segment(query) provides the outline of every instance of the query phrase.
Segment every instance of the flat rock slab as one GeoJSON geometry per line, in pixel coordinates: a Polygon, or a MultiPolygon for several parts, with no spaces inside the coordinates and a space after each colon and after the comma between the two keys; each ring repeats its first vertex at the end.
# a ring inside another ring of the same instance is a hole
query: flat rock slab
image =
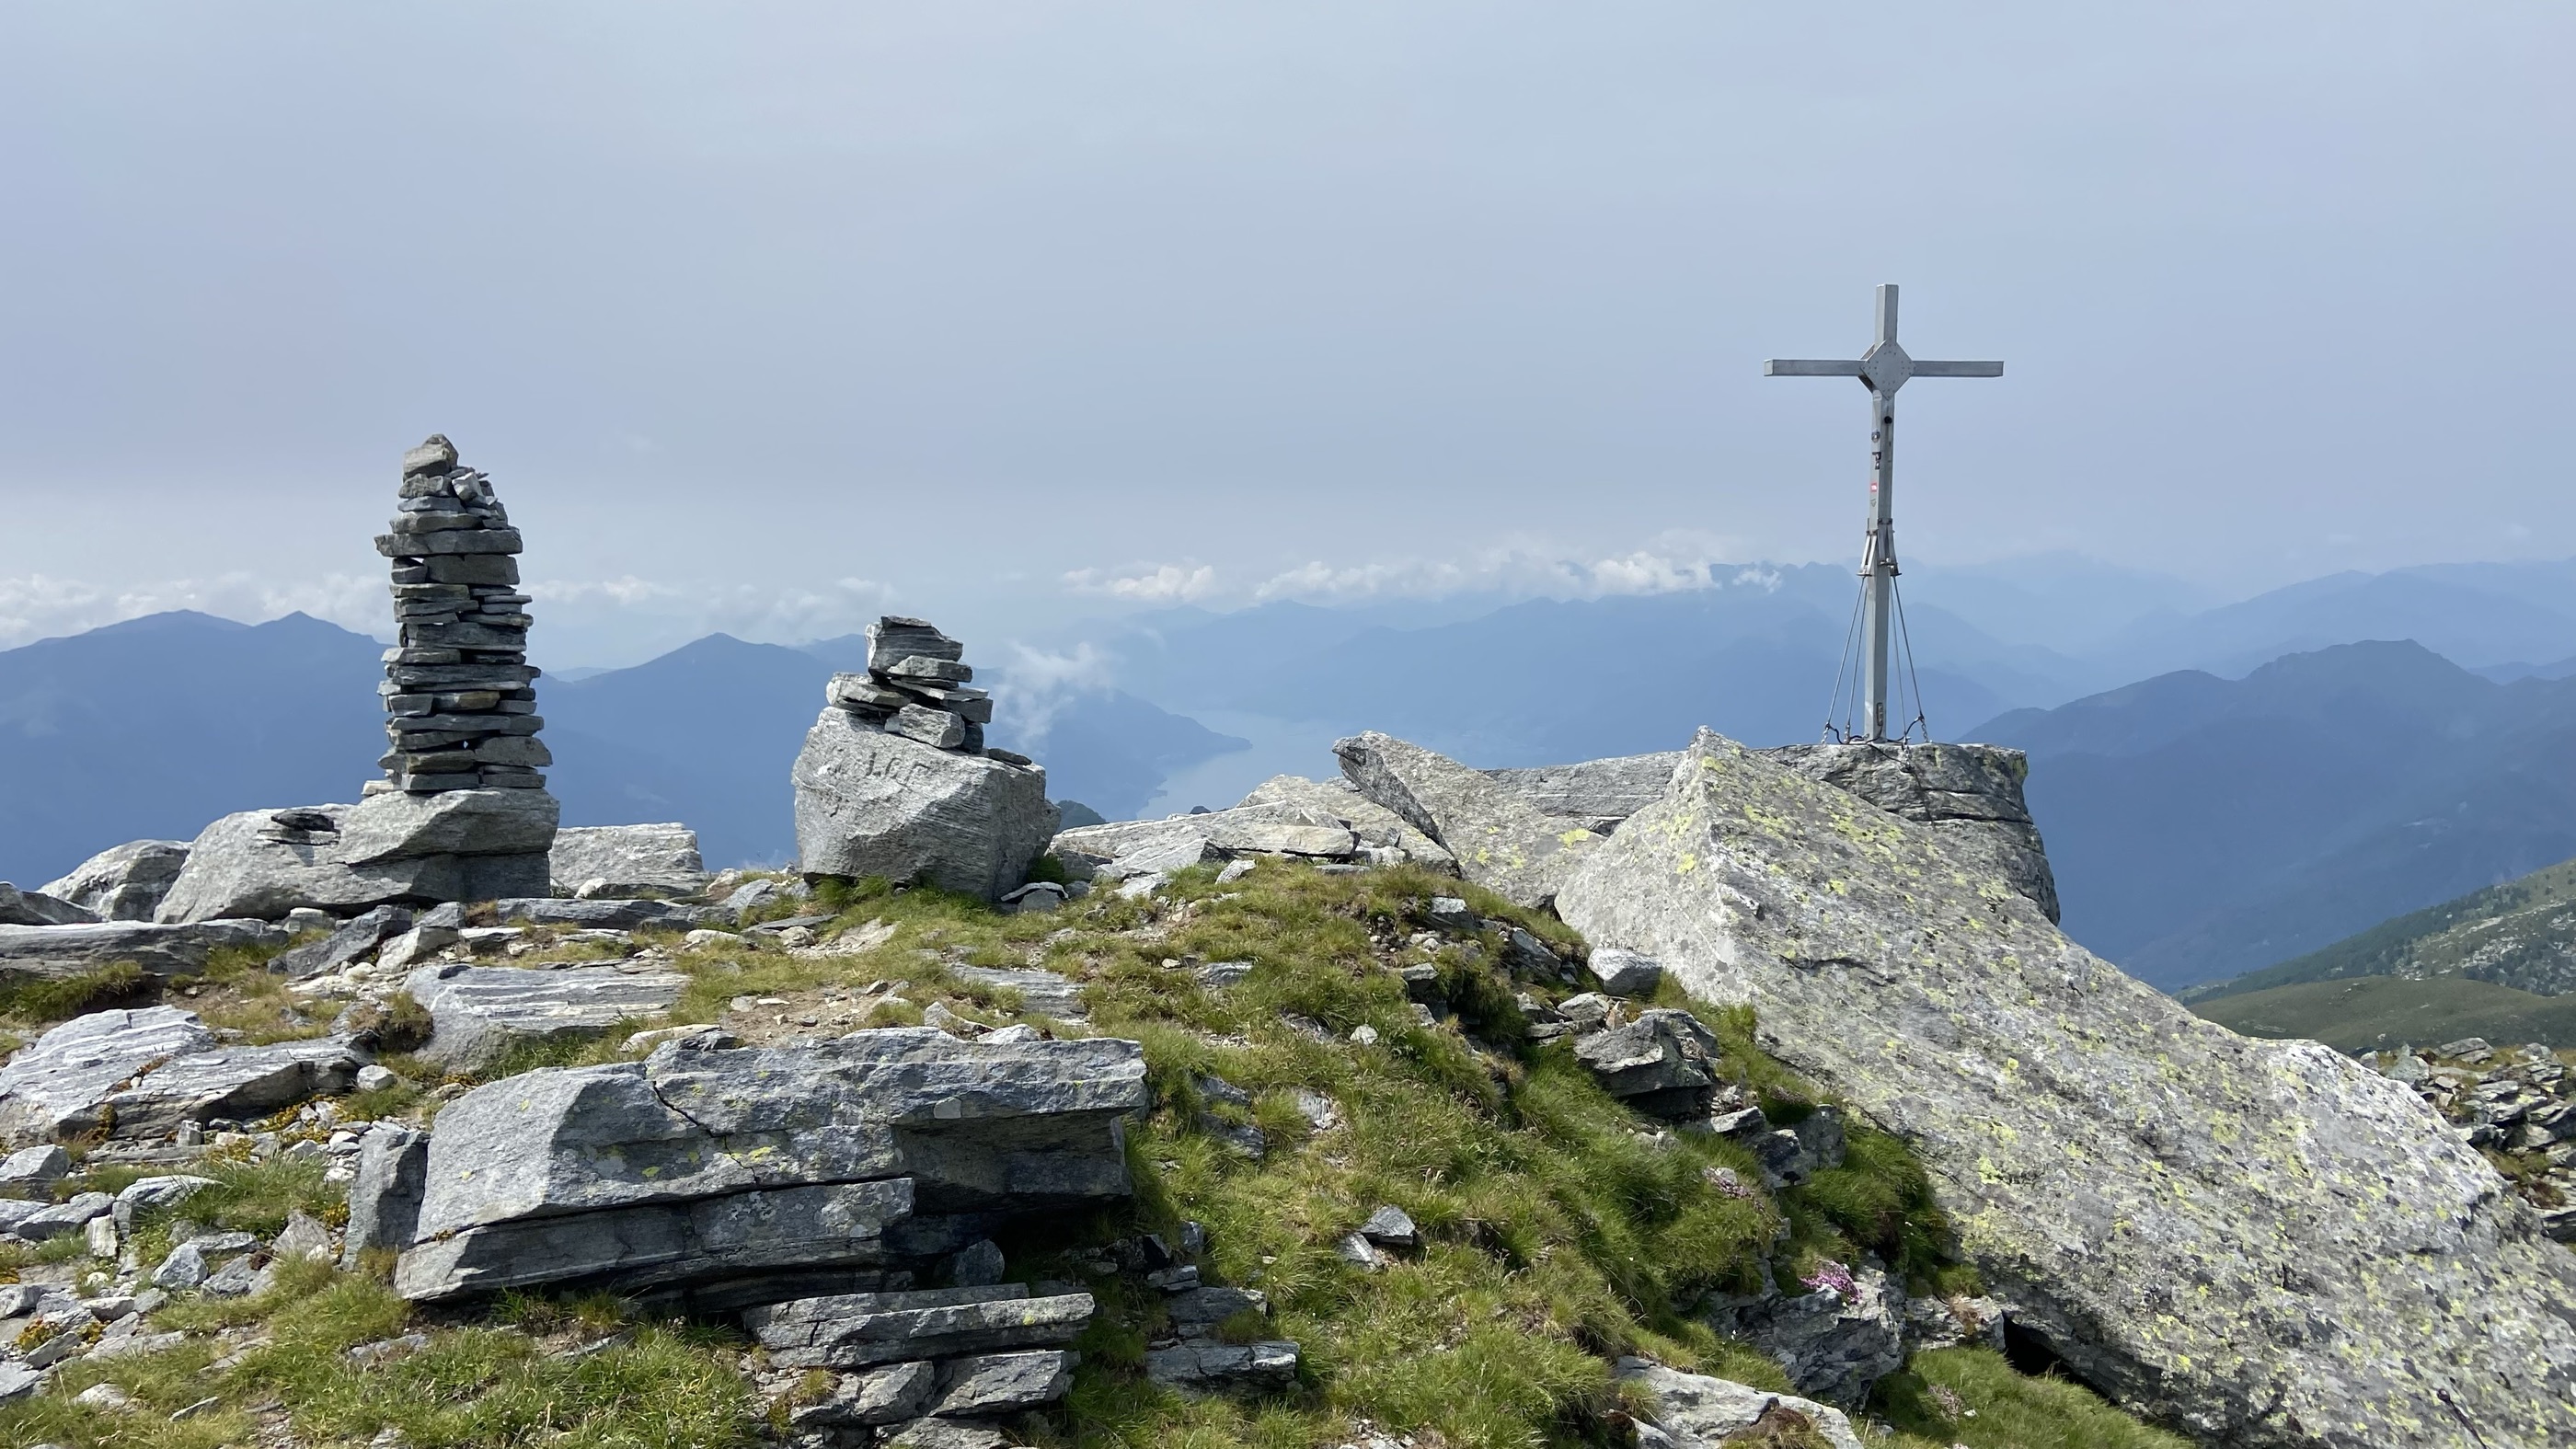
{"type": "Polygon", "coordinates": [[[140,840],[113,847],[86,860],[64,876],[43,886],[44,893],[85,907],[105,921],[152,921],[162,900],[187,859],[187,841],[140,840]]]}
{"type": "Polygon", "coordinates": [[[371,796],[356,805],[325,805],[240,813],[217,820],[198,836],[157,914],[164,923],[245,917],[276,920],[299,906],[346,912],[379,905],[545,895],[551,887],[547,856],[558,823],[559,805],[547,791],[527,789],[477,789],[428,794],[394,792],[371,796]]]}
{"type": "Polygon", "coordinates": [[[1148,1350],[1143,1363],[1149,1380],[1160,1386],[1193,1392],[1213,1390],[1239,1385],[1247,1387],[1279,1387],[1293,1379],[1299,1362],[1299,1345],[1283,1340],[1236,1344],[1210,1338],[1188,1338],[1170,1346],[1148,1350]]]}
{"type": "Polygon", "coordinates": [[[324,1038],[244,1047],[228,1047],[173,1057],[143,1071],[130,1087],[106,1097],[103,1106],[117,1137],[159,1137],[176,1131],[181,1122],[216,1119],[255,1120],[318,1096],[347,1092],[365,1060],[346,1038],[324,1038]]]}
{"type": "Polygon", "coordinates": [[[1563,878],[1602,838],[1586,828],[1546,814],[1481,773],[1422,747],[1373,731],[1335,743],[1346,776],[1361,793],[1436,840],[1455,857],[1461,876],[1527,908],[1550,905],[1563,878]]]}
{"type": "Polygon", "coordinates": [[[405,978],[404,990],[430,1012],[433,1031],[424,1055],[449,1066],[471,1068],[489,1065],[518,1042],[605,1031],[619,1023],[666,1013],[691,980],[682,973],[618,965],[565,967],[552,969],[471,966],[444,963],[420,967],[405,978]]]}
{"type": "Polygon", "coordinates": [[[71,1161],[61,1147],[48,1144],[21,1149],[0,1158],[0,1189],[44,1189],[71,1172],[71,1161]]]}
{"type": "MultiPolygon", "coordinates": [[[[1366,797],[1345,779],[1319,780],[1282,774],[1263,781],[1237,803],[1237,808],[1271,805],[1296,806],[1337,820],[1353,832],[1362,850],[1401,850],[1403,860],[1454,874],[1457,862],[1443,846],[1396,814],[1366,797]]],[[[1391,858],[1380,863],[1402,863],[1391,858]]]]}
{"type": "Polygon", "coordinates": [[[488,1225],[418,1243],[399,1258],[393,1286],[414,1300],[478,1296],[513,1289],[571,1282],[623,1294],[775,1271],[873,1265],[888,1257],[887,1231],[912,1215],[912,1182],[898,1179],[748,1191],[683,1202],[651,1203],[571,1216],[528,1218],[488,1225]]]}
{"type": "Polygon", "coordinates": [[[249,1047],[222,1047],[194,1013],[167,1007],[85,1014],[45,1033],[0,1070],[0,1136],[13,1140],[60,1138],[108,1129],[114,1137],[159,1136],[174,1130],[182,1120],[261,1117],[316,1095],[347,1090],[362,1061],[346,1039],[322,1039],[249,1047]]]}
{"type": "Polygon", "coordinates": [[[1080,1356],[1062,1349],[979,1355],[950,1360],[940,1366],[939,1388],[928,1412],[945,1417],[1015,1413],[1057,1402],[1070,1390],[1072,1372],[1080,1356]]]}
{"type": "Polygon", "coordinates": [[[1548,766],[1480,771],[1510,793],[1550,816],[1563,818],[1605,835],[1630,816],[1661,798],[1683,753],[1677,750],[1548,766]]]}
{"type": "Polygon", "coordinates": [[[910,1252],[950,1252],[986,1235],[981,1228],[950,1242],[923,1213],[1052,1210],[1116,1198],[1130,1191],[1116,1122],[1148,1104],[1141,1048],[1122,1039],[980,1043],[919,1028],[876,1030],[808,1046],[724,1050],[696,1038],[665,1044],[643,1061],[529,1072],[470,1091],[441,1110],[429,1143],[413,1246],[404,1254],[396,1285],[413,1299],[453,1298],[513,1285],[611,1281],[627,1290],[761,1268],[858,1265],[910,1252]]]}
{"type": "Polygon", "coordinates": [[[0,1068],[0,1132],[8,1141],[49,1140],[92,1130],[98,1125],[98,1107],[124,1083],[152,1062],[214,1048],[218,1040],[194,1013],[170,1007],[92,1012],[49,1029],[0,1068]]]}
{"type": "Polygon", "coordinates": [[[48,1376],[46,1371],[32,1368],[20,1360],[0,1361],[0,1403],[10,1402],[33,1395],[43,1386],[48,1376]]]}
{"type": "Polygon", "coordinates": [[[549,851],[550,871],[556,893],[567,897],[588,889],[596,896],[686,896],[703,890],[709,877],[704,868],[696,832],[678,823],[558,828],[549,851]]]}
{"type": "Polygon", "coordinates": [[[501,898],[492,902],[496,918],[505,922],[621,930],[657,928],[683,931],[707,925],[733,925],[736,913],[719,906],[691,906],[650,898],[580,900],[560,898],[501,898]]]}
{"type": "Polygon", "coordinates": [[[1031,1298],[1026,1285],[1008,1284],[989,1287],[850,1294],[794,1301],[747,1311],[743,1320],[777,1365],[792,1368],[854,1368],[898,1361],[1060,1345],[1074,1339],[1090,1321],[1095,1303],[1087,1292],[1031,1298]]]}
{"type": "Polygon", "coordinates": [[[1912,1146],[1989,1289],[2080,1378],[2133,1410],[2209,1442],[2272,1446],[2465,1446],[2576,1441],[2576,1257],[2542,1239],[2530,1210],[2405,1087],[2313,1042],[2250,1041],[2209,1023],[2080,949],[1948,835],[1890,814],[1704,731],[1661,802],[1636,815],[1566,879],[1557,907],[1592,942],[1646,951],[1705,1000],[1758,1006],[1763,1046],[1912,1146]]]}
{"type": "Polygon", "coordinates": [[[1782,1435],[1777,1440],[1764,1437],[1754,1442],[1795,1442],[1786,1437],[1801,1422],[1834,1449],[1864,1449],[1845,1412],[1827,1405],[1709,1376],[1682,1373],[1640,1358],[1623,1358],[1616,1371],[1621,1382],[1643,1391],[1655,1406],[1650,1420],[1674,1449],[1719,1449],[1759,1423],[1782,1435]]]}
{"type": "Polygon", "coordinates": [[[1074,873],[1087,874],[1132,860],[1145,865],[1145,870],[1117,872],[1123,875],[1187,865],[1202,860],[1261,854],[1284,854],[1335,860],[1349,860],[1358,850],[1358,836],[1335,815],[1306,803],[1267,803],[1144,821],[1121,822],[1078,828],[1056,834],[1051,849],[1074,873]]]}
{"type": "Polygon", "coordinates": [[[172,925],[120,920],[89,925],[0,927],[0,979],[56,979],[89,973],[119,962],[131,962],[155,977],[201,973],[211,952],[228,947],[275,947],[289,939],[282,927],[260,920],[214,920],[172,925]]]}
{"type": "Polygon", "coordinates": [[[1059,813],[1047,798],[1044,769],[980,755],[955,753],[873,729],[846,710],[826,708],[809,732],[792,770],[800,866],[804,874],[927,884],[993,901],[1024,883],[1030,867],[1055,833],[1059,813]]]}
{"type": "Polygon", "coordinates": [[[1011,991],[1019,996],[1023,1012],[1061,1021],[1077,1021],[1085,1018],[1077,983],[1057,973],[1041,969],[950,967],[947,974],[976,985],[1011,991]]]}

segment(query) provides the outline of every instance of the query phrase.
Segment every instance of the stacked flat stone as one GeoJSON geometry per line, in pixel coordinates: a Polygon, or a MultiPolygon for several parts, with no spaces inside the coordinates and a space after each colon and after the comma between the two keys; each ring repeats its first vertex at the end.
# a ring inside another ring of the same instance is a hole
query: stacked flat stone
{"type": "Polygon", "coordinates": [[[550,754],[540,739],[533,682],[541,671],[526,662],[527,595],[518,591],[521,535],[511,526],[486,474],[459,465],[455,448],[444,436],[434,435],[404,455],[398,514],[375,545],[389,560],[400,644],[385,653],[386,679],[382,686],[392,747],[380,760],[387,779],[368,783],[368,794],[402,791],[419,794],[483,788],[542,788],[550,754]]]}
{"type": "Polygon", "coordinates": [[[989,692],[970,686],[974,671],[962,662],[963,645],[921,619],[886,615],[866,630],[871,645],[867,672],[835,675],[828,689],[828,701],[873,728],[941,749],[966,754],[984,754],[983,728],[993,717],[989,692]]]}

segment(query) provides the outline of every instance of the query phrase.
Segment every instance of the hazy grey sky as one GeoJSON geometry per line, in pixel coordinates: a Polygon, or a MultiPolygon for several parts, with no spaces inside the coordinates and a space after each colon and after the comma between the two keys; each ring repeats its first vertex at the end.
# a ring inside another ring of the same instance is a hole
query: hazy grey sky
{"type": "Polygon", "coordinates": [[[965,630],[1011,633],[1120,598],[1360,597],[1373,590],[1637,588],[1699,559],[1838,559],[1855,552],[1863,481],[1858,387],[1760,377],[1763,356],[1851,354],[1867,342],[1871,285],[1900,281],[1915,354],[2006,358],[2005,379],[1909,387],[1898,519],[1910,553],[1960,562],[2066,547],[2243,591],[2340,567],[2574,553],[2564,431],[2576,10],[2560,4],[1971,5],[999,4],[664,6],[660,5],[9,5],[0,9],[0,139],[11,206],[0,236],[0,646],[175,602],[253,617],[295,606],[382,628],[381,565],[370,550],[402,447],[437,429],[493,474],[526,533],[555,662],[624,662],[713,627],[781,640],[842,631],[890,601],[965,630]]]}

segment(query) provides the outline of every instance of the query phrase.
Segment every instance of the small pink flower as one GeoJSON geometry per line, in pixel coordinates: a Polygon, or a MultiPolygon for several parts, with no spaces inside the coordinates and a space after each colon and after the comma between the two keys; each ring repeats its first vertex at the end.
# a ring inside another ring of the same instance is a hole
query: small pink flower
{"type": "Polygon", "coordinates": [[[1840,1299],[1849,1300],[1855,1296],[1856,1288],[1854,1277],[1847,1266],[1832,1260],[1820,1260],[1800,1281],[1808,1290],[1830,1292],[1840,1299]]]}

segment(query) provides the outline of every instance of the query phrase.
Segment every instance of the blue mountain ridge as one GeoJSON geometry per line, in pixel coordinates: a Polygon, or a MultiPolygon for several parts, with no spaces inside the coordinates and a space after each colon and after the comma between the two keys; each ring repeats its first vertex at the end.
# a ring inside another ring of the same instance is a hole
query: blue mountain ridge
{"type": "MultiPolygon", "coordinates": [[[[2027,576],[1926,569],[1908,577],[1912,637],[1937,737],[2018,745],[2032,754],[2031,800],[2056,866],[2072,935],[2169,989],[2263,967],[2397,915],[2576,855],[2576,774],[2563,768],[2576,735],[2576,681],[2567,669],[2508,661],[2576,658],[2576,619],[2555,605],[2576,583],[2576,563],[2446,566],[2328,577],[2190,615],[2152,577],[2117,580],[2112,600],[2083,600],[2083,569],[2065,560],[2027,576]],[[2182,661],[2144,677],[2098,678],[2133,657],[2182,661]]],[[[1117,687],[1014,697],[1008,668],[984,668],[1005,705],[991,738],[1047,762],[1054,792],[1124,818],[1185,771],[1190,798],[1218,805],[1270,768],[1329,774],[1334,734],[1381,727],[1488,768],[1678,747],[1702,723],[1757,745],[1816,738],[1849,622],[1851,574],[1837,566],[1715,569],[1705,590],[1589,600],[1443,600],[1346,610],[1283,602],[1227,613],[1185,607],[1061,625],[1051,647],[1092,646],[1117,687]],[[1254,734],[1257,722],[1298,722],[1250,752],[1191,715],[1254,734]]],[[[251,626],[180,612],[0,652],[0,878],[39,883],[94,850],[142,835],[184,837],[228,810],[350,797],[374,773],[376,641],[300,615],[251,626]]],[[[785,648],[713,635],[639,666],[539,684],[568,822],[682,819],[700,830],[711,863],[785,860],[791,851],[788,768],[829,673],[863,656],[856,637],[785,648]]]]}
{"type": "Polygon", "coordinates": [[[0,653],[0,877],[33,887],[104,848],[135,838],[188,838],[220,814],[246,808],[354,798],[383,749],[382,711],[375,694],[381,646],[373,640],[299,613],[254,626],[191,612],[149,616],[0,653]]]}
{"type": "MultiPolygon", "coordinates": [[[[2173,988],[2270,964],[2394,915],[2576,854],[2575,816],[2551,769],[2571,720],[2563,670],[2521,665],[2492,680],[2453,661],[2565,657],[2576,648],[2576,617],[2549,606],[2576,566],[2510,563],[2334,575],[2186,616],[2148,581],[2123,583],[2130,618],[2096,608],[2083,622],[2100,652],[2071,655],[2019,640],[2016,615],[2054,606],[2086,583],[2074,567],[1953,591],[1940,570],[1923,570],[1908,593],[1913,642],[1936,736],[2025,746],[2032,752],[2031,798],[2065,893],[2070,933],[2150,980],[2173,988]],[[2090,683],[2129,658],[2185,662],[2109,691],[2090,683]],[[2446,650],[2405,641],[2418,629],[2446,650]]],[[[1137,617],[1103,639],[1128,686],[1173,708],[1312,722],[1294,768],[1330,770],[1321,742],[1358,728],[1383,728],[1487,768],[1675,748],[1701,723],[1756,745],[1816,739],[1848,620],[1849,572],[1810,566],[1737,570],[1744,583],[1642,597],[1516,603],[1473,618],[1430,624],[1368,619],[1293,603],[1222,614],[1175,609],[1137,617]]]]}
{"type": "MultiPolygon", "coordinates": [[[[1381,728],[1487,767],[1535,764],[1675,747],[1702,723],[1757,744],[1810,740],[1820,733],[1850,623],[1852,579],[1845,570],[1813,565],[1742,585],[1652,595],[1515,602],[1469,619],[1412,627],[1369,622],[1302,605],[1272,604],[1230,615],[1158,615],[1132,621],[1104,638],[1123,685],[1172,709],[1237,712],[1316,723],[1334,732],[1381,728]]],[[[2060,682],[2074,664],[2042,648],[2005,644],[1940,609],[1910,609],[1920,684],[1936,727],[1986,718],[2015,703],[2052,702],[2078,691],[2060,682]]]]}
{"type": "Polygon", "coordinates": [[[2490,681],[2411,641],[2353,643],[2281,658],[2236,681],[2193,670],[2171,673],[2048,710],[2017,710],[1980,725],[1972,737],[2029,751],[2028,797],[2058,875],[2067,932],[2145,980],[2168,989],[2235,975],[2322,947],[2385,919],[2576,856],[2576,774],[2564,766],[2576,744],[2576,680],[2490,681]]]}
{"type": "MultiPolygon", "coordinates": [[[[254,626],[195,613],[173,611],[0,652],[0,880],[39,885],[99,850],[135,838],[186,838],[231,811],[354,799],[383,749],[379,641],[298,613],[254,626]]],[[[825,641],[817,653],[711,635],[644,664],[572,681],[539,680],[539,697],[556,763],[548,777],[571,825],[679,819],[695,828],[711,864],[777,863],[793,858],[791,762],[822,704],[822,688],[850,641],[825,641]]],[[[1139,808],[1169,770],[1242,744],[1116,690],[1056,698],[1039,735],[996,726],[992,743],[1020,747],[1049,763],[1051,791],[1119,816],[1139,808]]]]}

